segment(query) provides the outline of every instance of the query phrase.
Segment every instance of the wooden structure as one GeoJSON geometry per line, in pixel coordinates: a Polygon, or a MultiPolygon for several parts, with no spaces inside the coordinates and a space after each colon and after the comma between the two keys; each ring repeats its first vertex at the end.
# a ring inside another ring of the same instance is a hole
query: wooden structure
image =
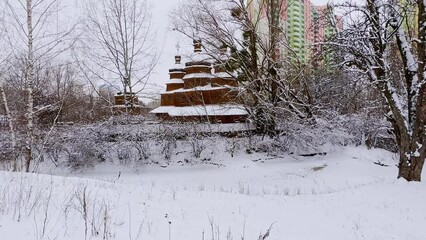
{"type": "Polygon", "coordinates": [[[114,96],[114,104],[112,107],[113,113],[116,115],[123,114],[121,113],[126,113],[134,115],[145,115],[149,113],[149,109],[145,107],[142,103],[140,103],[137,97],[134,93],[130,93],[124,94],[120,92],[114,96]]]}
{"type": "Polygon", "coordinates": [[[169,71],[170,78],[166,83],[166,91],[161,94],[161,106],[150,112],[153,113],[162,120],[175,121],[192,121],[218,123],[225,123],[244,122],[247,117],[247,113],[242,105],[235,103],[237,96],[236,88],[237,84],[235,77],[227,73],[222,65],[214,60],[206,54],[202,52],[201,40],[194,40],[194,52],[185,66],[181,62],[181,56],[175,56],[175,65],[169,71]]]}

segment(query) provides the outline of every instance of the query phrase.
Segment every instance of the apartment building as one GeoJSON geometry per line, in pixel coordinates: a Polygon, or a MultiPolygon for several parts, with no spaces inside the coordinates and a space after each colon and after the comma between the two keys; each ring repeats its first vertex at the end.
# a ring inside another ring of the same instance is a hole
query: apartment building
{"type": "MultiPolygon", "coordinates": [[[[287,44],[301,62],[306,62],[319,53],[321,49],[316,43],[324,42],[334,31],[331,25],[331,16],[327,6],[317,6],[312,4],[310,0],[247,0],[250,17],[257,23],[257,27],[259,32],[267,34],[268,25],[267,16],[265,8],[265,4],[269,1],[277,1],[279,8],[279,13],[281,26],[284,30],[284,34],[283,38],[287,41],[287,44]]],[[[338,23],[338,28],[342,28],[341,18],[337,17],[338,23]]],[[[291,57],[292,54],[286,54],[291,57]]]]}

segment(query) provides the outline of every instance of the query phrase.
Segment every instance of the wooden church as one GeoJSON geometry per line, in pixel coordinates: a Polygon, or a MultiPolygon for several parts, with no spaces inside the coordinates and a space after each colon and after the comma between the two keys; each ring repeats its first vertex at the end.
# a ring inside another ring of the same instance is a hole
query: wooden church
{"type": "Polygon", "coordinates": [[[243,106],[238,103],[238,92],[236,91],[237,83],[235,77],[225,71],[223,64],[216,61],[202,51],[202,45],[201,40],[193,40],[194,51],[185,65],[183,65],[181,56],[175,56],[175,64],[169,71],[170,78],[166,83],[166,91],[161,94],[161,106],[151,111],[153,113],[163,121],[182,121],[220,123],[228,123],[245,122],[247,118],[247,112],[243,106]]]}

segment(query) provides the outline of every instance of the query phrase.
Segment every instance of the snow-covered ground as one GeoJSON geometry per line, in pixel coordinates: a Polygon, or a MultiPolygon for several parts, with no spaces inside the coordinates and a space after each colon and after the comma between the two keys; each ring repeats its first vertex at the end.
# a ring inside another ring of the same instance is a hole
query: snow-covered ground
{"type": "Polygon", "coordinates": [[[261,153],[247,154],[241,152],[234,157],[218,153],[214,165],[209,162],[193,165],[143,166],[135,167],[113,166],[109,164],[98,165],[83,172],[55,171],[58,175],[0,172],[0,240],[51,239],[106,239],[205,240],[256,239],[270,228],[269,239],[286,240],[375,239],[411,239],[426,239],[426,203],[426,183],[409,183],[397,179],[396,157],[391,153],[379,149],[368,150],[363,147],[345,147],[323,156],[305,157],[295,156],[269,157],[261,153]],[[374,164],[376,160],[390,166],[385,167],[374,164]]]}

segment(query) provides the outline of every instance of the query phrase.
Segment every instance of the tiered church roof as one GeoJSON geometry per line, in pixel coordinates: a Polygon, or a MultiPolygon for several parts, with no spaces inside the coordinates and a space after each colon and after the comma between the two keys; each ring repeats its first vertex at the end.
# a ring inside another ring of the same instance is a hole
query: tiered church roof
{"type": "Polygon", "coordinates": [[[194,40],[194,51],[190,57],[188,62],[183,67],[181,55],[175,56],[175,64],[169,71],[170,78],[166,83],[166,91],[161,94],[161,106],[150,112],[155,113],[158,117],[164,120],[177,121],[194,121],[220,123],[228,123],[245,121],[247,117],[247,112],[242,105],[238,103],[236,90],[237,83],[235,78],[231,74],[227,73],[221,64],[202,51],[201,40],[194,40]]]}

